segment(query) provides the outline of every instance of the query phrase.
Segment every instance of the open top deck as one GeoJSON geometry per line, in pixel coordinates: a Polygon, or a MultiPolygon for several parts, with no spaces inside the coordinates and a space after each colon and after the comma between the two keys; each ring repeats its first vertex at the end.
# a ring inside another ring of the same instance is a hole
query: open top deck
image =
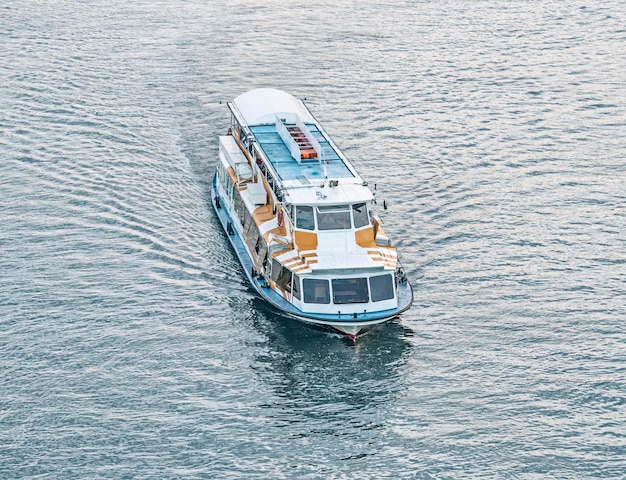
{"type": "Polygon", "coordinates": [[[270,164],[283,188],[296,187],[301,188],[328,180],[343,180],[348,183],[362,183],[361,179],[353,167],[332,141],[302,101],[282,91],[270,88],[261,88],[244,93],[228,105],[238,122],[256,142],[264,157],[262,160],[270,164]]]}
{"type": "MultiPolygon", "coordinates": [[[[306,126],[320,146],[321,151],[319,158],[305,159],[299,162],[294,158],[288,147],[279,134],[275,124],[254,126],[249,127],[264,152],[282,181],[300,180],[305,184],[304,179],[311,183],[322,181],[326,177],[335,179],[355,177],[344,161],[315,124],[307,123],[306,126]]],[[[286,124],[287,129],[293,125],[286,124]]]]}

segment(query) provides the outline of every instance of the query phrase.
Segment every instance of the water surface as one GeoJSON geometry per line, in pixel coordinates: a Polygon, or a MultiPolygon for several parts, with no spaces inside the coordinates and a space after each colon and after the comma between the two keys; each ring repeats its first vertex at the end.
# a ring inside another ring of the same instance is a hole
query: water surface
{"type": "Polygon", "coordinates": [[[249,1],[23,1],[0,6],[0,478],[434,478],[622,478],[626,469],[626,193],[626,6],[616,0],[593,6],[568,2],[494,1],[249,1]],[[225,102],[254,87],[278,87],[302,98],[389,208],[378,208],[417,294],[414,307],[395,321],[372,330],[355,345],[344,339],[276,316],[252,295],[209,205],[209,184],[217,153],[217,135],[224,133],[229,117],[225,102]]]}

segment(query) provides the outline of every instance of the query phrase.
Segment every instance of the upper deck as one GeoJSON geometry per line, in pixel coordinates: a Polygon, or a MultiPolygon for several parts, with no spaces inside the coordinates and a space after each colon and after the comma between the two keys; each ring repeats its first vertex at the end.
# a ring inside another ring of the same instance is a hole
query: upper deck
{"type": "Polygon", "coordinates": [[[306,179],[309,183],[323,181],[325,177],[334,179],[347,178],[355,178],[355,176],[315,123],[304,123],[321,147],[321,154],[319,158],[298,162],[293,156],[278,132],[275,124],[253,126],[249,127],[263,151],[283,182],[306,179]]]}
{"type": "Polygon", "coordinates": [[[373,195],[356,171],[309,111],[302,101],[285,92],[269,88],[262,88],[249,91],[236,98],[229,106],[236,121],[235,124],[241,127],[240,140],[242,147],[250,151],[257,150],[257,161],[268,165],[272,172],[272,187],[276,181],[279,190],[294,204],[343,204],[368,201],[372,199],[373,195]]]}

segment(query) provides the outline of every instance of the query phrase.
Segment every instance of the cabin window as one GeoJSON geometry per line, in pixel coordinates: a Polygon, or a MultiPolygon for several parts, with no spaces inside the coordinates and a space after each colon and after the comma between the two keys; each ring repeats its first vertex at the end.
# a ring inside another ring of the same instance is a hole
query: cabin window
{"type": "Polygon", "coordinates": [[[257,270],[262,273],[267,271],[268,274],[270,272],[266,269],[267,265],[268,258],[267,247],[264,241],[261,240],[259,250],[257,253],[257,261],[256,259],[257,270]]]}
{"type": "Polygon", "coordinates": [[[235,197],[235,208],[239,219],[241,224],[245,229],[245,214],[247,210],[243,201],[241,197],[238,193],[235,197]]]}
{"type": "Polygon", "coordinates": [[[260,237],[259,238],[259,233],[247,210],[246,211],[245,223],[244,230],[244,239],[251,252],[255,248],[255,253],[259,254],[256,250],[256,246],[260,237]]]}
{"type": "Polygon", "coordinates": [[[291,290],[292,271],[284,266],[282,266],[280,273],[278,277],[277,284],[280,288],[288,292],[292,291],[291,290]]]}
{"type": "Polygon", "coordinates": [[[275,259],[273,259],[272,262],[271,274],[271,278],[274,282],[278,282],[277,281],[281,272],[282,265],[275,259]]]}
{"type": "Polygon", "coordinates": [[[263,246],[260,253],[259,254],[259,258],[263,258],[262,265],[262,270],[266,272],[268,271],[267,267],[269,258],[266,244],[263,241],[263,246]]]}
{"type": "Polygon", "coordinates": [[[310,230],[314,230],[314,224],[313,207],[309,206],[296,206],[296,227],[301,229],[310,230]]]}
{"type": "Polygon", "coordinates": [[[369,299],[367,280],[366,278],[352,278],[348,279],[332,279],[333,303],[337,304],[360,303],[367,303],[369,299]]]}
{"type": "Polygon", "coordinates": [[[329,288],[329,284],[328,280],[320,279],[305,278],[302,282],[304,298],[304,302],[307,303],[326,304],[330,303],[329,288]]]}
{"type": "Polygon", "coordinates": [[[292,290],[293,296],[299,300],[301,299],[300,288],[300,279],[298,275],[297,274],[293,274],[293,288],[292,290]]]}
{"type": "Polygon", "coordinates": [[[353,204],[352,207],[355,228],[363,227],[370,224],[370,222],[366,204],[365,203],[353,204]]]}
{"type": "Polygon", "coordinates": [[[351,227],[350,213],[349,206],[326,206],[324,207],[317,207],[317,222],[319,230],[341,230],[350,229],[351,227]]]}
{"type": "Polygon", "coordinates": [[[384,275],[376,276],[369,279],[372,301],[375,302],[394,298],[394,290],[392,277],[389,273],[384,275]]]}
{"type": "Polygon", "coordinates": [[[229,195],[232,200],[232,195],[231,191],[234,190],[229,176],[224,166],[220,162],[220,172],[219,177],[220,179],[225,192],[229,195]]]}

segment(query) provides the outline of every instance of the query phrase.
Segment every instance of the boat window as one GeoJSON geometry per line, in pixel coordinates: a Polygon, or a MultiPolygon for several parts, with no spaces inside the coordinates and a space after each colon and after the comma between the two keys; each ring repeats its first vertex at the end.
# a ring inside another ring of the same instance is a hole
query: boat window
{"type": "Polygon", "coordinates": [[[332,279],[333,303],[337,304],[358,303],[367,303],[369,299],[367,282],[367,278],[352,278],[348,279],[332,279]]]}
{"type": "Polygon", "coordinates": [[[281,272],[282,266],[276,259],[273,259],[272,262],[271,275],[271,279],[276,283],[281,272]]]}
{"type": "Polygon", "coordinates": [[[294,297],[298,299],[298,300],[301,299],[300,290],[300,279],[297,274],[293,274],[293,288],[292,292],[294,297]]]}
{"type": "Polygon", "coordinates": [[[329,284],[328,280],[320,279],[304,278],[302,283],[304,298],[304,302],[307,303],[326,304],[330,303],[329,288],[329,284]]]}
{"type": "Polygon", "coordinates": [[[219,169],[219,178],[220,178],[225,190],[228,190],[230,187],[230,179],[225,169],[224,165],[220,162],[219,169]]]}
{"type": "Polygon", "coordinates": [[[291,270],[283,266],[277,281],[277,285],[282,289],[288,292],[292,291],[291,290],[291,286],[292,274],[291,270]]]}
{"type": "Polygon", "coordinates": [[[296,206],[296,228],[304,229],[309,230],[314,230],[314,224],[313,207],[309,206],[296,206]]]}
{"type": "MultiPolygon", "coordinates": [[[[259,250],[257,253],[256,262],[257,269],[260,273],[266,270],[268,258],[267,246],[263,240],[261,240],[259,250]]],[[[263,237],[258,237],[261,239],[263,237]]],[[[266,272],[269,273],[269,270],[266,272]]]]}
{"type": "Polygon", "coordinates": [[[242,199],[241,197],[242,196],[237,194],[235,197],[235,208],[242,227],[245,227],[245,211],[247,211],[245,204],[242,199]]]}
{"type": "Polygon", "coordinates": [[[317,207],[317,221],[319,230],[343,230],[351,228],[350,213],[349,206],[329,206],[325,207],[317,207]]]}
{"type": "Polygon", "coordinates": [[[291,286],[292,272],[287,268],[281,264],[275,259],[273,259],[272,264],[271,279],[275,282],[276,286],[286,291],[291,291],[291,286]]]}
{"type": "Polygon", "coordinates": [[[354,220],[354,224],[355,228],[365,227],[363,226],[369,225],[370,222],[366,204],[365,203],[353,204],[352,208],[354,220]]]}
{"type": "Polygon", "coordinates": [[[389,273],[384,275],[376,276],[369,279],[372,301],[375,302],[394,298],[394,290],[392,277],[389,273]]]}

